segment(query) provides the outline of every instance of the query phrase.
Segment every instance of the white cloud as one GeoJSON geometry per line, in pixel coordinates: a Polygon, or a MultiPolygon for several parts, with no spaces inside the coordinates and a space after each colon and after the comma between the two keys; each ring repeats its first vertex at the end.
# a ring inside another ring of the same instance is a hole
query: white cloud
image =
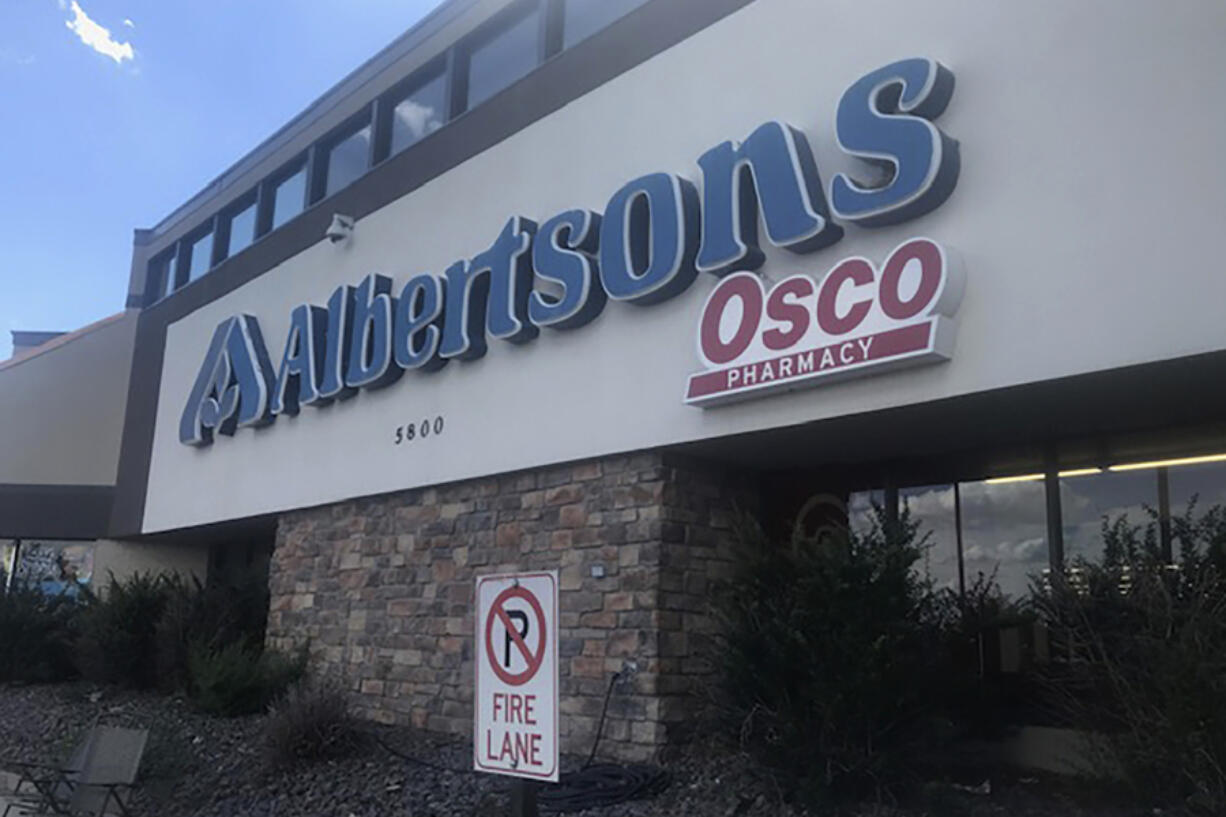
{"type": "Polygon", "coordinates": [[[65,23],[66,27],[77,35],[81,42],[95,51],[114,60],[118,64],[122,64],[125,60],[132,61],[136,55],[131,43],[121,43],[112,38],[110,30],[91,19],[76,0],[72,0],[71,7],[74,19],[65,23]]]}
{"type": "Polygon", "coordinates": [[[136,27],[135,23],[131,19],[125,18],[123,22],[124,25],[129,28],[135,29],[136,27]]]}

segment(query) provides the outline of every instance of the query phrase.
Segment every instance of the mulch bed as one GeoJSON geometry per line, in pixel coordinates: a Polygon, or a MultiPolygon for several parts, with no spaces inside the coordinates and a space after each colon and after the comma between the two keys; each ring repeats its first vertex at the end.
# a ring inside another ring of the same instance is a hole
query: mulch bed
{"type": "MultiPolygon", "coordinates": [[[[350,757],[284,769],[274,768],[263,751],[262,716],[223,720],[198,713],[182,698],[107,689],[87,684],[0,688],[0,757],[54,762],[67,756],[99,714],[109,724],[148,726],[152,733],[142,769],[144,783],[132,812],[149,817],[288,817],[326,815],[341,817],[493,817],[507,813],[508,780],[471,773],[471,743],[458,739],[427,735],[401,727],[369,727],[383,742],[424,763],[411,763],[368,740],[350,757]]],[[[696,748],[675,753],[664,764],[673,778],[670,787],[656,798],[583,813],[611,817],[800,817],[805,813],[782,802],[772,780],[743,755],[696,748]]],[[[859,812],[865,817],[1133,817],[1154,812],[1116,805],[1087,804],[1085,794],[1070,782],[1017,776],[992,780],[991,793],[976,793],[944,787],[928,807],[912,810],[868,805],[859,812]]]]}

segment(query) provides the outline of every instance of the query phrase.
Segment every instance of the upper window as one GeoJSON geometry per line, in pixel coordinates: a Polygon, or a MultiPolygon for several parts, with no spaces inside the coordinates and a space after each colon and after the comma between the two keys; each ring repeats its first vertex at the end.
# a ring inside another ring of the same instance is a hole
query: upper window
{"type": "Polygon", "coordinates": [[[332,146],[328,153],[325,195],[329,196],[353,183],[367,171],[370,165],[372,128],[369,123],[345,137],[332,146]]]}
{"type": "Polygon", "coordinates": [[[229,227],[229,237],[226,257],[231,257],[251,245],[254,241],[256,229],[257,204],[253,201],[231,217],[229,227]]]}
{"type": "Polygon", "coordinates": [[[272,222],[272,229],[278,228],[299,214],[305,209],[306,197],[306,170],[305,166],[276,184],[273,201],[272,222]]]}
{"type": "Polygon", "coordinates": [[[159,300],[174,292],[177,287],[177,271],[178,267],[176,250],[172,249],[155,260],[152,265],[151,278],[151,283],[155,293],[153,301],[159,300]]]}
{"type": "Polygon", "coordinates": [[[493,96],[527,74],[539,64],[541,55],[541,28],[539,11],[534,9],[520,17],[473,46],[469,54],[467,81],[466,109],[471,109],[493,96]]]}
{"type": "Polygon", "coordinates": [[[188,271],[188,281],[196,280],[208,272],[212,265],[213,241],[213,234],[211,231],[191,241],[190,248],[190,263],[188,271]]]}
{"type": "Polygon", "coordinates": [[[446,74],[441,74],[419,86],[396,104],[392,112],[391,133],[391,154],[399,153],[416,143],[426,136],[440,129],[447,122],[447,90],[446,74]]]}
{"type": "Polygon", "coordinates": [[[563,48],[569,48],[607,26],[637,7],[644,5],[647,0],[566,0],[563,28],[563,48]]]}

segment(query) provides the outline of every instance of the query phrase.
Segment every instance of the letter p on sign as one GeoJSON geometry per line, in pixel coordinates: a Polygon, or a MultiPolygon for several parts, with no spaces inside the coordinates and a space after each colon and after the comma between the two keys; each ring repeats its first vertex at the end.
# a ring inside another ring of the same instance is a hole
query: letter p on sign
{"type": "Polygon", "coordinates": [[[556,572],[533,573],[479,577],[476,583],[477,616],[476,614],[474,760],[476,770],[515,777],[556,782],[559,776],[558,702],[558,578],[556,572]]]}

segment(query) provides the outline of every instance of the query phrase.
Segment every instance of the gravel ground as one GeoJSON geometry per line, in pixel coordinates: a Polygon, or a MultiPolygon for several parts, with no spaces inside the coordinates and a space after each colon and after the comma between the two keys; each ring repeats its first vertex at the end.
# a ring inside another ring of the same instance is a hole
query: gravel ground
{"type": "MultiPolygon", "coordinates": [[[[370,742],[353,757],[285,770],[272,769],[261,752],[262,717],[222,720],[195,713],[183,699],[102,689],[82,683],[56,686],[0,688],[0,758],[54,761],[64,758],[99,714],[107,723],[148,726],[152,733],[142,769],[144,785],[134,804],[134,814],[144,817],[293,817],[311,815],[343,817],[493,817],[507,813],[508,781],[471,772],[471,747],[464,741],[422,735],[406,729],[380,728],[377,736],[388,744],[431,765],[411,764],[370,742]]],[[[768,776],[760,773],[742,756],[692,748],[666,761],[673,783],[656,798],[582,813],[604,817],[802,817],[802,813],[782,804],[768,776]]],[[[868,806],[860,812],[865,817],[1132,817],[1146,812],[1116,808],[1082,806],[1045,780],[997,781],[992,795],[947,792],[938,804],[915,812],[868,806]]]]}

